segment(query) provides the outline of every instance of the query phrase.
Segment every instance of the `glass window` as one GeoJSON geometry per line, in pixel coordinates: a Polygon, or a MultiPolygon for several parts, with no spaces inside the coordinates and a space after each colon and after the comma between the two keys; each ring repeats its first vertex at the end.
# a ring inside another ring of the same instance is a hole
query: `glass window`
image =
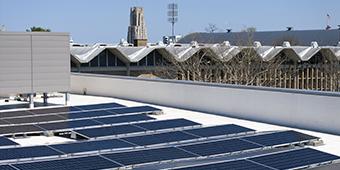
{"type": "Polygon", "coordinates": [[[90,61],[90,66],[93,67],[98,67],[98,60],[99,60],[98,56],[96,57],[90,61]]]}
{"type": "Polygon", "coordinates": [[[115,60],[116,56],[115,56],[109,51],[107,51],[108,55],[108,66],[116,66],[116,58],[115,60]]]}
{"type": "Polygon", "coordinates": [[[81,63],[81,67],[89,67],[89,63],[81,63]]]}
{"type": "Polygon", "coordinates": [[[73,62],[71,60],[71,67],[77,67],[77,65],[73,62]]]}
{"type": "Polygon", "coordinates": [[[129,66],[137,66],[137,62],[133,62],[129,64],[131,65],[129,66]]]}
{"type": "Polygon", "coordinates": [[[99,63],[100,67],[106,67],[107,65],[107,61],[106,52],[108,51],[105,50],[103,51],[99,54],[99,63]]]}
{"type": "Polygon", "coordinates": [[[125,66],[125,63],[117,57],[116,56],[117,60],[117,66],[125,66]]]}
{"type": "Polygon", "coordinates": [[[137,63],[139,63],[139,66],[146,66],[146,58],[148,57],[145,57],[137,63]]]}
{"type": "Polygon", "coordinates": [[[162,65],[166,65],[167,60],[165,59],[164,58],[156,49],[155,54],[155,65],[162,66],[162,65]]]}
{"type": "Polygon", "coordinates": [[[151,53],[147,56],[147,66],[154,66],[154,53],[153,52],[151,53]]]}

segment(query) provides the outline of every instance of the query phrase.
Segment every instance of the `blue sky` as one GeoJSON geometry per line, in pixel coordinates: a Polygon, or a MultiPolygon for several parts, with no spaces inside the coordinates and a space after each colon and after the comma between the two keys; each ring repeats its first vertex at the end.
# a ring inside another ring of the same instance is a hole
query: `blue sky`
{"type": "Polygon", "coordinates": [[[330,25],[335,29],[340,23],[340,0],[230,0],[0,0],[0,25],[5,25],[7,31],[23,31],[32,26],[40,26],[49,28],[53,31],[58,32],[70,32],[72,37],[76,42],[87,43],[101,42],[110,43],[117,42],[122,38],[126,38],[129,21],[129,8],[132,6],[141,6],[145,8],[145,13],[149,39],[153,42],[159,41],[163,35],[171,33],[170,25],[167,21],[166,10],[168,3],[175,2],[179,4],[179,21],[176,25],[176,33],[184,35],[191,32],[204,31],[204,28],[210,23],[216,24],[222,31],[228,28],[238,31],[250,26],[256,27],[258,31],[275,30],[284,30],[286,26],[293,26],[295,30],[306,29],[324,29],[326,26],[326,16],[328,13],[331,17],[330,25]]]}

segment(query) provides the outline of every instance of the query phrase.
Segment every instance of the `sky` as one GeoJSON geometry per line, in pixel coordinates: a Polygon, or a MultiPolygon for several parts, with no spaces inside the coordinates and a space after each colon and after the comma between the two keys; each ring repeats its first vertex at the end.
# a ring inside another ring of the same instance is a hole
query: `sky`
{"type": "Polygon", "coordinates": [[[139,6],[144,7],[148,36],[150,42],[157,42],[161,40],[163,35],[171,35],[171,25],[167,20],[167,4],[175,2],[179,7],[179,20],[175,26],[176,34],[185,35],[192,32],[205,32],[205,28],[210,24],[215,24],[219,29],[219,31],[224,31],[229,27],[235,32],[250,27],[254,27],[259,31],[285,30],[287,26],[294,27],[295,30],[312,29],[325,29],[327,22],[327,14],[331,15],[329,23],[335,30],[340,23],[340,0],[228,0],[0,0],[0,26],[4,25],[7,31],[24,31],[28,28],[34,26],[39,26],[51,29],[54,32],[69,32],[73,40],[80,43],[114,43],[119,42],[122,38],[126,39],[129,22],[129,9],[133,6],[139,6]]]}

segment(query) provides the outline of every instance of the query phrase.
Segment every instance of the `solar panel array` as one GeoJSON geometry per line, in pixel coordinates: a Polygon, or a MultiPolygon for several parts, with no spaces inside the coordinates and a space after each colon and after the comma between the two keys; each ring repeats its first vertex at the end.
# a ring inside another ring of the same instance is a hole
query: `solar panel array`
{"type": "MultiPolygon", "coordinates": [[[[101,110],[88,110],[72,112],[65,112],[48,114],[44,108],[44,111],[40,111],[37,113],[45,113],[41,115],[27,115],[19,117],[15,117],[5,118],[1,120],[8,122],[6,123],[0,125],[0,135],[7,135],[25,133],[35,133],[47,131],[55,131],[69,129],[74,129],[86,127],[91,126],[97,126],[115,124],[135,122],[153,120],[155,119],[144,114],[147,113],[158,112],[161,110],[156,108],[148,106],[130,107],[122,107],[114,108],[118,106],[111,103],[103,105],[107,107],[114,105],[110,108],[104,108],[101,110]],[[131,112],[132,110],[137,112],[131,112]]],[[[98,107],[93,106],[85,108],[87,109],[93,108],[94,109],[98,109],[98,107]]],[[[56,109],[60,112],[60,107],[56,109]]],[[[51,109],[47,109],[47,110],[51,111],[51,109]]]]}
{"type": "Polygon", "coordinates": [[[229,169],[256,169],[260,170],[265,169],[263,170],[269,169],[273,170],[274,169],[280,170],[291,169],[299,169],[311,167],[313,165],[323,164],[329,162],[340,159],[340,157],[323,152],[309,148],[303,148],[305,149],[300,149],[268,154],[268,155],[257,156],[253,158],[249,158],[245,159],[230,161],[214,163],[209,164],[183,167],[174,169],[179,170],[200,170],[223,169],[227,167],[229,169]]]}
{"type": "Polygon", "coordinates": [[[144,133],[150,131],[161,131],[178,129],[182,129],[186,127],[191,127],[200,126],[200,124],[189,120],[183,119],[173,119],[169,120],[155,121],[150,122],[138,123],[128,125],[107,127],[90,128],[86,129],[79,130],[75,130],[76,133],[80,134],[89,138],[95,138],[109,136],[113,136],[132,133],[144,133]]]}
{"type": "MultiPolygon", "coordinates": [[[[51,156],[59,157],[65,154],[78,154],[91,152],[96,153],[103,153],[104,150],[108,151],[116,151],[124,149],[139,147],[143,148],[146,146],[158,144],[166,144],[170,142],[177,142],[176,145],[171,146],[165,145],[161,147],[166,148],[171,148],[182,151],[182,152],[191,153],[191,157],[213,156],[223,154],[229,154],[242,151],[244,152],[256,149],[258,150],[263,148],[264,146],[243,140],[243,139],[248,137],[240,136],[233,138],[226,138],[210,140],[202,140],[203,138],[184,133],[180,131],[175,131],[173,132],[168,132],[121,138],[117,138],[101,140],[94,140],[53,145],[43,146],[19,147],[13,149],[11,148],[0,149],[0,161],[4,162],[5,161],[11,162],[13,158],[24,159],[51,156]],[[186,141],[189,140],[193,140],[187,144],[183,144],[179,141],[186,141]]],[[[305,141],[304,137],[298,138],[293,142],[305,141]]],[[[118,155],[130,155],[130,152],[119,153],[118,155]]],[[[266,135],[270,140],[271,136],[276,136],[276,133],[272,133],[271,135],[266,135]]],[[[138,152],[148,152],[149,148],[138,152]]],[[[290,144],[283,141],[281,144],[289,145],[290,144]]],[[[206,131],[203,127],[201,131],[206,131]]],[[[285,132],[290,134],[290,131],[285,132]]],[[[285,133],[284,131],[279,133],[285,133]]],[[[263,136],[262,134],[257,136],[263,136]]]]}
{"type": "MultiPolygon", "coordinates": [[[[22,133],[28,134],[47,131],[62,132],[70,132],[86,138],[87,140],[52,145],[23,147],[4,136],[0,137],[0,169],[67,169],[113,169],[123,167],[134,167],[172,161],[186,161],[219,157],[224,157],[232,154],[255,153],[283,146],[291,146],[295,144],[307,144],[312,141],[319,140],[319,138],[294,131],[288,131],[257,133],[252,129],[232,124],[204,127],[200,124],[186,119],[154,120],[155,118],[148,116],[147,113],[158,113],[162,110],[149,106],[127,107],[116,103],[104,104],[22,111],[7,113],[0,113],[0,134],[4,135],[22,133]]],[[[295,149],[291,147],[281,152],[273,151],[255,156],[219,162],[212,162],[202,165],[190,165],[181,167],[177,169],[215,169],[227,167],[231,169],[280,169],[299,168],[322,163],[329,163],[340,159],[339,157],[311,149],[295,149]]]]}

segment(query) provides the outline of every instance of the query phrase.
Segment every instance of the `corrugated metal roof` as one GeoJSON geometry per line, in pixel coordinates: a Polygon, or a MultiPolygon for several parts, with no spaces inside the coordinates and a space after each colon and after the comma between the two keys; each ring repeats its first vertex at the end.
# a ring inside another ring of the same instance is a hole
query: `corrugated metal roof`
{"type": "Polygon", "coordinates": [[[137,62],[144,58],[150,53],[155,50],[165,50],[168,57],[172,57],[178,61],[184,61],[191,57],[199,51],[201,50],[210,52],[209,54],[218,59],[227,61],[233,58],[234,56],[247,49],[252,49],[265,61],[275,58],[278,54],[282,52],[293,58],[303,61],[307,61],[315,55],[316,53],[321,52],[324,56],[332,59],[336,59],[340,60],[340,44],[337,46],[318,46],[317,42],[312,42],[310,46],[290,46],[289,42],[284,42],[283,46],[262,46],[260,42],[255,42],[253,46],[232,46],[229,42],[225,42],[221,44],[200,44],[195,43],[189,44],[180,44],[164,46],[162,45],[151,46],[141,47],[130,47],[115,45],[117,46],[101,46],[97,45],[82,47],[75,47],[71,46],[71,55],[81,63],[86,63],[90,61],[94,58],[101,52],[106,49],[119,51],[118,52],[119,57],[124,58],[130,62],[137,62]]]}

